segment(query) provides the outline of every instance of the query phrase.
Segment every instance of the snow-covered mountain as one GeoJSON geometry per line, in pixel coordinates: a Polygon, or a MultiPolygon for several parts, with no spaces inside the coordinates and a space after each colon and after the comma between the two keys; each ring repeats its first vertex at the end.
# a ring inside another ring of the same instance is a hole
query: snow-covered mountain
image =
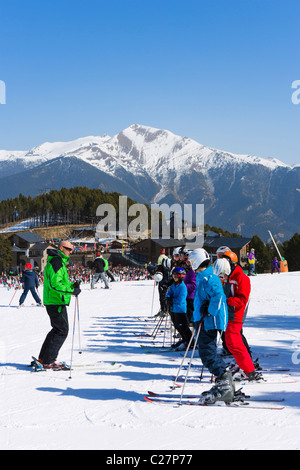
{"type": "Polygon", "coordinates": [[[14,197],[20,193],[34,195],[45,189],[83,185],[100,188],[106,191],[117,191],[141,202],[173,203],[177,202],[189,204],[205,203],[205,222],[247,235],[257,234],[266,239],[268,228],[283,238],[288,238],[299,230],[299,222],[300,196],[296,189],[300,188],[300,166],[291,167],[275,159],[265,159],[254,156],[234,154],[206,147],[189,138],[175,135],[170,131],[134,124],[112,137],[107,136],[99,137],[91,136],[68,142],[46,143],[23,152],[0,151],[0,168],[1,176],[6,178],[0,178],[0,198],[14,197]]]}

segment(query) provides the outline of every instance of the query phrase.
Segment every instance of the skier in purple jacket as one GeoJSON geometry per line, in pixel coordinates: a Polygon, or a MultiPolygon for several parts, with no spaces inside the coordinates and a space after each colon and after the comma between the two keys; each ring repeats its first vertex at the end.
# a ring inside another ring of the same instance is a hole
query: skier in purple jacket
{"type": "Polygon", "coordinates": [[[187,288],[188,293],[187,296],[187,316],[190,323],[193,315],[194,307],[194,299],[196,284],[196,274],[192,269],[188,262],[185,267],[186,271],[186,276],[184,280],[184,282],[187,288]]]}
{"type": "Polygon", "coordinates": [[[187,288],[187,316],[190,323],[191,323],[191,319],[193,315],[194,307],[194,297],[196,285],[196,274],[193,270],[190,262],[188,258],[189,254],[191,251],[185,248],[181,248],[179,253],[180,255],[182,266],[186,270],[186,275],[184,279],[184,282],[187,288]]]}
{"type": "Polygon", "coordinates": [[[279,273],[280,273],[280,267],[279,262],[276,256],[275,256],[271,263],[272,265],[271,275],[272,274],[273,274],[275,270],[279,273]]]}

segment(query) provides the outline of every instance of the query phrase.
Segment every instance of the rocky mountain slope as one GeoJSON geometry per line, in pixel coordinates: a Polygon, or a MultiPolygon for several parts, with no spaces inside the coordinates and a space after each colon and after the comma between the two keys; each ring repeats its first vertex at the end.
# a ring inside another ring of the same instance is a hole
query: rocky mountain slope
{"type": "Polygon", "coordinates": [[[256,233],[264,239],[268,238],[268,230],[285,240],[299,230],[300,193],[296,191],[300,186],[300,166],[291,167],[275,159],[267,159],[246,155],[239,155],[206,147],[189,138],[175,135],[169,131],[135,124],[112,137],[107,136],[81,138],[71,142],[45,143],[25,152],[0,151],[0,199],[16,196],[20,193],[33,196],[49,189],[59,189],[63,187],[86,186],[107,191],[117,191],[140,202],[151,202],[172,204],[176,202],[195,205],[205,204],[205,222],[214,225],[249,236],[256,233]]]}

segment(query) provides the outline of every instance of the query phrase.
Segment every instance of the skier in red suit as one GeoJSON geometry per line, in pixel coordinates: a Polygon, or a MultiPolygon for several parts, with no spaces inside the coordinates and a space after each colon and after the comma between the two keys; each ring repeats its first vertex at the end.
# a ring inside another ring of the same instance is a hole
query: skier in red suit
{"type": "Polygon", "coordinates": [[[231,251],[226,251],[223,256],[229,260],[231,267],[231,274],[225,277],[223,285],[224,291],[227,298],[228,312],[229,318],[227,328],[225,334],[225,340],[227,347],[236,361],[239,368],[243,370],[249,380],[257,380],[263,376],[255,370],[255,367],[246,346],[245,346],[241,332],[247,313],[251,286],[249,277],[244,273],[242,269],[238,264],[238,259],[236,254],[231,251]]]}

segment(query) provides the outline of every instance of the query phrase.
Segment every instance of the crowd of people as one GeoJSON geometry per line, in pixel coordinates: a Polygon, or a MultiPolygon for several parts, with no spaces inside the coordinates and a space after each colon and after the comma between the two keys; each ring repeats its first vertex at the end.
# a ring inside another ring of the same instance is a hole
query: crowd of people
{"type": "MultiPolygon", "coordinates": [[[[167,257],[163,249],[155,266],[149,265],[143,268],[118,266],[111,268],[101,252],[97,252],[93,264],[90,268],[76,266],[70,262],[70,255],[75,248],[69,241],[61,241],[58,247],[48,250],[48,258],[43,276],[37,274],[30,263],[26,264],[24,272],[20,276],[2,275],[0,282],[8,288],[23,288],[19,301],[19,306],[23,305],[29,291],[38,306],[42,305],[42,299],[39,294],[38,287],[43,282],[43,303],[46,308],[52,328],[45,339],[40,352],[39,361],[43,368],[58,368],[66,366],[57,361],[58,354],[68,334],[69,330],[67,308],[73,295],[78,297],[81,292],[81,283],[90,284],[91,289],[95,289],[95,283],[103,281],[105,288],[109,288],[109,282],[154,279],[158,287],[160,306],[159,317],[169,315],[179,338],[172,346],[176,350],[198,350],[203,366],[207,368],[215,378],[214,386],[202,395],[201,400],[206,403],[214,403],[218,401],[233,402],[235,395],[235,381],[238,377],[251,381],[262,380],[259,365],[252,360],[251,350],[243,333],[243,325],[246,318],[251,288],[250,280],[239,264],[237,255],[228,247],[220,247],[217,251],[217,259],[212,265],[210,255],[202,247],[192,251],[183,247],[175,248],[171,257],[167,257]],[[218,343],[221,339],[223,344],[223,350],[235,359],[230,368],[218,350],[218,343]]],[[[250,254],[255,261],[254,250],[250,250],[250,254]]]]}
{"type": "MultiPolygon", "coordinates": [[[[147,267],[127,266],[118,265],[114,267],[110,266],[107,274],[109,281],[113,282],[116,281],[135,281],[152,279],[151,275],[147,269],[147,267]],[[111,273],[112,277],[109,276],[111,273]]],[[[77,279],[83,284],[91,284],[93,269],[82,266],[77,266],[76,264],[70,263],[68,267],[68,271],[71,279],[73,280],[77,279]]],[[[0,287],[4,287],[8,289],[15,288],[21,288],[21,280],[22,274],[12,274],[3,272],[0,276],[0,287]]],[[[43,285],[44,276],[38,270],[34,269],[38,277],[39,285],[43,285]]]]}
{"type": "MultiPolygon", "coordinates": [[[[158,285],[160,304],[160,310],[157,315],[162,316],[169,314],[175,328],[180,335],[180,339],[171,346],[176,349],[198,349],[199,355],[203,364],[215,378],[214,386],[200,398],[206,403],[214,403],[218,400],[228,402],[233,401],[235,396],[235,380],[242,378],[251,381],[258,381],[262,379],[259,364],[252,360],[251,350],[243,333],[243,325],[246,318],[251,288],[250,280],[239,264],[237,255],[228,247],[223,246],[217,250],[217,260],[212,264],[209,254],[202,248],[191,251],[183,247],[174,249],[172,258],[168,258],[162,249],[156,267],[152,272],[158,285]],[[223,355],[218,353],[219,336],[223,343],[224,354],[230,354],[235,359],[229,368],[223,355]]],[[[249,252],[254,255],[254,250],[249,252]]]]}

